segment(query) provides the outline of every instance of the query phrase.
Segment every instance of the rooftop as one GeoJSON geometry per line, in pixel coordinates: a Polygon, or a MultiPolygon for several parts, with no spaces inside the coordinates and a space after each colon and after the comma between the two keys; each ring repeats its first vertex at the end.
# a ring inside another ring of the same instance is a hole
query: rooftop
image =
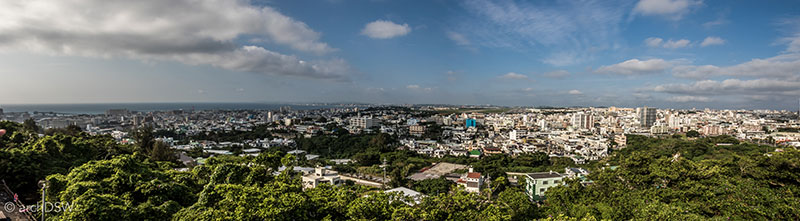
{"type": "Polygon", "coordinates": [[[562,177],[562,175],[558,173],[554,172],[539,172],[537,173],[532,173],[526,174],[530,177],[534,179],[552,178],[561,177],[562,177]]]}

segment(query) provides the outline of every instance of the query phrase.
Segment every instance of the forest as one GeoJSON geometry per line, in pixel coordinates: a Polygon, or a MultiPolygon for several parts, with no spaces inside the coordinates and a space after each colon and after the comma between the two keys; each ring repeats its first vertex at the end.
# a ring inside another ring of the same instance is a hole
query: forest
{"type": "Polygon", "coordinates": [[[633,219],[662,220],[724,219],[745,220],[800,220],[800,152],[793,148],[749,144],[726,136],[691,139],[683,137],[657,138],[629,135],[627,148],[614,152],[606,159],[582,166],[590,171],[589,182],[567,181],[566,185],[549,189],[543,202],[531,202],[520,187],[509,185],[504,176],[504,171],[521,172],[545,171],[574,165],[559,158],[548,159],[546,155],[493,156],[478,160],[466,158],[431,159],[388,148],[395,139],[387,135],[345,136],[340,140],[333,138],[314,138],[298,141],[298,145],[308,148],[314,153],[348,156],[368,153],[389,159],[394,166],[407,168],[405,172],[435,161],[457,162],[472,165],[475,169],[492,175],[492,185],[479,194],[468,193],[446,180],[438,179],[417,182],[405,181],[391,184],[407,186],[427,194],[418,204],[407,204],[402,195],[385,193],[377,189],[356,185],[324,186],[303,191],[298,174],[290,169],[279,171],[280,166],[293,167],[304,162],[279,150],[246,157],[226,156],[209,158],[206,163],[183,171],[175,170],[179,165],[158,142],[147,140],[147,134],[136,133],[137,145],[119,144],[108,136],[93,136],[79,131],[61,130],[39,136],[40,129],[34,125],[0,122],[0,127],[8,131],[0,140],[0,175],[27,205],[40,200],[41,193],[37,186],[39,179],[50,183],[46,196],[47,202],[70,202],[72,210],[47,213],[47,220],[476,220],[596,220],[600,219],[623,220],[633,219]],[[364,149],[337,149],[333,147],[348,145],[364,149]],[[328,142],[339,142],[329,150],[328,142]]]}

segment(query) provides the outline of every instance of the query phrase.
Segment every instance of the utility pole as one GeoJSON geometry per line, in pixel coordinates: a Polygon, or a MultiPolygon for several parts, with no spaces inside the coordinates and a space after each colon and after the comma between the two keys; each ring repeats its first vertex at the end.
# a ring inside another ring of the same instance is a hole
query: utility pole
{"type": "Polygon", "coordinates": [[[40,209],[42,213],[41,218],[42,221],[45,221],[45,211],[46,205],[45,207],[46,199],[46,190],[48,185],[48,181],[44,180],[40,180],[39,183],[42,189],[42,200],[40,209]]]}
{"type": "Polygon", "coordinates": [[[386,189],[386,169],[387,163],[386,158],[384,158],[381,166],[383,171],[383,176],[382,183],[383,189],[386,189]]]}

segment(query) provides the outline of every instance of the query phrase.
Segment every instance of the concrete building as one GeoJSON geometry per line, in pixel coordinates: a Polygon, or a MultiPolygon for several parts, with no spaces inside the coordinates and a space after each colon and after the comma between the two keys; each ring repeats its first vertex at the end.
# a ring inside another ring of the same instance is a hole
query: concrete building
{"type": "Polygon", "coordinates": [[[627,146],[627,136],[623,134],[618,134],[614,135],[614,140],[617,144],[616,148],[619,149],[623,148],[627,146]]]}
{"type": "Polygon", "coordinates": [[[409,127],[409,132],[411,135],[418,136],[422,136],[425,132],[425,126],[419,125],[412,125],[410,126],[409,127]]]}
{"type": "Polygon", "coordinates": [[[465,120],[465,128],[476,127],[477,125],[477,120],[475,119],[469,118],[465,120]]]}
{"type": "Polygon", "coordinates": [[[516,141],[521,139],[527,136],[527,131],[525,130],[513,130],[509,132],[509,139],[512,140],[516,141]]]}
{"type": "Polygon", "coordinates": [[[664,125],[655,125],[650,128],[650,133],[653,134],[668,134],[670,131],[668,126],[664,125]]]}
{"type": "Polygon", "coordinates": [[[568,178],[581,178],[586,176],[590,173],[588,171],[582,168],[570,167],[566,168],[565,169],[565,173],[564,175],[568,178]]]}
{"type": "Polygon", "coordinates": [[[372,117],[357,117],[350,119],[350,124],[351,126],[363,129],[373,128],[371,127],[379,126],[379,120],[371,118],[372,117]]]}
{"type": "Polygon", "coordinates": [[[578,129],[590,129],[595,126],[594,125],[594,117],[590,112],[589,114],[583,113],[578,113],[574,115],[573,114],[572,123],[573,128],[578,129]]]}
{"type": "Polygon", "coordinates": [[[654,124],[656,120],[657,116],[657,110],[654,108],[645,106],[645,107],[640,108],[639,115],[640,126],[647,129],[651,128],[654,124]]]}
{"type": "Polygon", "coordinates": [[[303,189],[316,188],[319,184],[323,183],[327,183],[331,185],[338,185],[342,183],[340,177],[336,171],[330,171],[324,168],[316,167],[313,173],[309,173],[302,176],[303,189]]]}
{"type": "Polygon", "coordinates": [[[422,199],[426,196],[425,195],[419,192],[403,187],[399,187],[384,191],[384,192],[388,193],[392,193],[397,192],[402,194],[404,198],[408,198],[411,200],[409,201],[405,199],[400,200],[408,205],[412,206],[420,203],[422,199]]]}
{"type": "Polygon", "coordinates": [[[526,184],[525,189],[527,194],[531,200],[538,200],[543,199],[545,193],[549,188],[563,184],[562,180],[564,176],[556,172],[551,171],[549,172],[530,173],[525,175],[526,184]]]}
{"type": "Polygon", "coordinates": [[[484,182],[484,178],[481,173],[475,172],[474,172],[472,168],[469,168],[469,172],[466,173],[461,176],[461,178],[456,181],[457,184],[465,188],[466,191],[476,193],[480,192],[484,182]]]}

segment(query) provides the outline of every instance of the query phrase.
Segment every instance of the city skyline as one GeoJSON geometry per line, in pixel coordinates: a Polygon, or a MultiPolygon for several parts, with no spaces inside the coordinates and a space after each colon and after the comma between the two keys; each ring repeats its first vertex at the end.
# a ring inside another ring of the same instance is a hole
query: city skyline
{"type": "Polygon", "coordinates": [[[522,1],[446,0],[429,1],[345,0],[311,1],[85,1],[33,1],[0,3],[0,78],[4,89],[0,104],[195,102],[347,102],[413,104],[489,104],[509,106],[651,106],[663,108],[770,109],[796,110],[800,93],[800,22],[799,1],[754,2],[736,1],[719,2],[679,0],[526,2],[522,1]]]}

